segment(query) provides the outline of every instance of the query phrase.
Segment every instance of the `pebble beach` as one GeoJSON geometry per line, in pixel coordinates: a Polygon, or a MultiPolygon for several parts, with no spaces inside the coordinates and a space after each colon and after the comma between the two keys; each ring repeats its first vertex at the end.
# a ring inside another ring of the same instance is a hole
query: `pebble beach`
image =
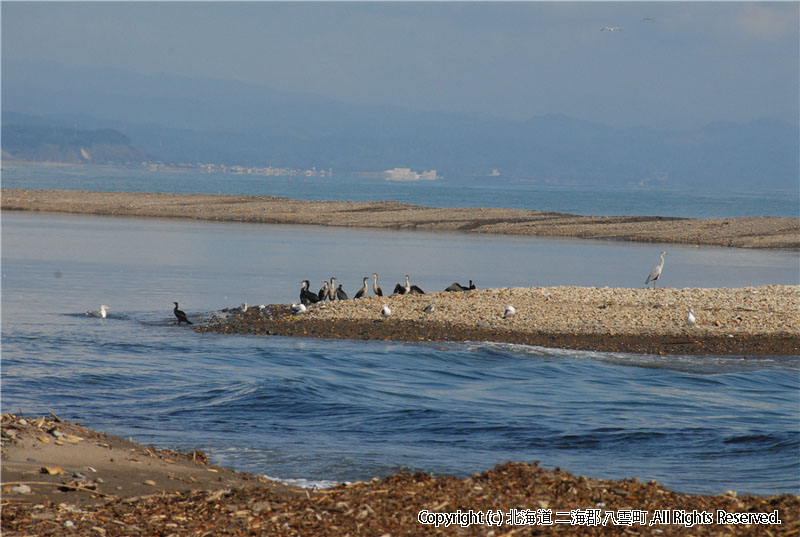
{"type": "Polygon", "coordinates": [[[511,288],[401,295],[319,303],[310,305],[305,313],[294,315],[286,305],[274,305],[261,312],[253,307],[243,313],[233,307],[223,317],[213,316],[200,331],[334,338],[415,341],[493,341],[575,349],[662,354],[753,354],[800,355],[800,286],[764,286],[735,289],[714,289],[546,287],[511,288]],[[685,320],[690,309],[695,313],[696,324],[689,326],[685,320]],[[503,318],[507,304],[517,311],[512,317],[503,318]],[[384,304],[390,308],[391,316],[385,319],[380,313],[384,304]],[[431,304],[434,310],[429,313],[422,311],[431,304]]]}

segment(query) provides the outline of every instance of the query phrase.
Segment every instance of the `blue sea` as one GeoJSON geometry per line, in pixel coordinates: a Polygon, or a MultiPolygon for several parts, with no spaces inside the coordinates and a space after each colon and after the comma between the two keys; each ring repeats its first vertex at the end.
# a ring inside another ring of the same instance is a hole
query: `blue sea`
{"type": "MultiPolygon", "coordinates": [[[[317,283],[332,276],[354,291],[363,276],[378,271],[385,288],[407,274],[428,291],[473,278],[478,287],[569,285],[642,287],[662,248],[669,250],[661,284],[672,287],[728,287],[800,283],[797,251],[755,250],[419,232],[367,230],[6,212],[2,213],[2,410],[34,416],[52,412],[90,427],[161,447],[206,450],[213,462],[299,484],[321,486],[408,471],[467,476],[508,460],[534,462],[593,477],[654,479],[677,491],[714,494],[729,490],[754,494],[800,493],[800,357],[704,356],[659,356],[573,351],[481,342],[421,344],[199,334],[173,322],[173,300],[193,318],[242,303],[259,304],[296,302],[301,278],[317,283]],[[104,320],[84,315],[101,304],[110,306],[110,316],[104,320]]],[[[340,188],[326,181],[153,174],[128,170],[96,169],[25,168],[3,169],[3,187],[141,190],[190,191],[189,186],[216,192],[284,195],[292,198],[361,199],[352,192],[389,200],[396,187],[411,202],[443,206],[431,192],[460,206],[480,188],[448,194],[444,185],[420,185],[428,194],[412,194],[416,186],[357,181],[340,188]]],[[[514,185],[519,205],[550,197],[562,205],[525,207],[601,215],[606,198],[576,200],[554,188],[542,191],[514,185]]],[[[620,213],[672,215],[658,195],[629,192],[620,196],[620,213]]],[[[740,201],[743,213],[780,212],[778,198],[773,205],[740,201]]],[[[731,199],[704,202],[727,216],[735,216],[731,199]]],[[[489,190],[483,201],[501,193],[489,190]]]]}

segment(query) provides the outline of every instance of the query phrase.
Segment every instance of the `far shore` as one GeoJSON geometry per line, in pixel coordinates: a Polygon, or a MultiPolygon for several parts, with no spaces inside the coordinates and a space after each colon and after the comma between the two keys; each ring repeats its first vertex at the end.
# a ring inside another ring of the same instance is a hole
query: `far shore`
{"type": "Polygon", "coordinates": [[[2,210],[55,212],[112,216],[175,218],[216,221],[438,231],[462,232],[568,238],[598,239],[747,248],[771,248],[800,249],[800,218],[780,217],[753,217],[698,219],[650,216],[584,216],[531,210],[477,207],[445,208],[426,207],[392,201],[370,202],[303,201],[269,196],[139,193],[53,190],[2,189],[2,210]]]}

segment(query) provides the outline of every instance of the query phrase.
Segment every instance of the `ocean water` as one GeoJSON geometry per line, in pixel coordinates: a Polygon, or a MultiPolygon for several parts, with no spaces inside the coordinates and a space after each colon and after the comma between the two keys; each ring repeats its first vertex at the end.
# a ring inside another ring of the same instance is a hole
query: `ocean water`
{"type": "MultiPolygon", "coordinates": [[[[472,278],[480,288],[516,285],[641,285],[658,258],[659,245],[425,233],[18,213],[2,214],[2,411],[38,415],[50,411],[93,428],[162,447],[205,450],[216,464],[314,485],[359,480],[405,471],[466,476],[508,460],[536,462],[593,477],[655,479],[678,492],[800,493],[800,360],[796,357],[647,356],[573,351],[488,343],[413,344],[200,334],[174,323],[172,300],[193,316],[246,302],[253,304],[296,301],[301,278],[316,282],[334,275],[349,288],[355,288],[363,275],[378,271],[386,288],[407,273],[427,291],[472,278]],[[89,318],[83,313],[104,303],[112,308],[108,319],[89,318]]],[[[798,284],[797,252],[670,247],[662,284],[674,287],[798,284]]]]}
{"type": "Polygon", "coordinates": [[[453,178],[432,182],[390,182],[380,179],[367,179],[349,175],[326,177],[273,177],[225,174],[209,174],[192,171],[148,171],[138,168],[39,166],[3,165],[2,186],[6,188],[22,188],[113,191],[270,195],[305,200],[372,201],[394,200],[419,205],[438,207],[501,207],[560,212],[585,215],[632,215],[716,218],[751,216],[800,217],[800,190],[783,191],[745,190],[713,191],[644,187],[560,186],[527,182],[468,178],[453,178]]]}

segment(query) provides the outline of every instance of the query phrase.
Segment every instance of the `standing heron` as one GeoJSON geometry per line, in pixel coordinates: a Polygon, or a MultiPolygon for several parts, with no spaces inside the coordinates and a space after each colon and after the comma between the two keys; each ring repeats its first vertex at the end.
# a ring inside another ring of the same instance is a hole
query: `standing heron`
{"type": "Polygon", "coordinates": [[[667,255],[667,252],[662,251],[660,255],[660,262],[650,273],[646,280],[645,285],[647,286],[651,280],[654,284],[654,289],[656,286],[656,281],[660,278],[664,264],[664,256],[667,255]]]}
{"type": "Polygon", "coordinates": [[[101,305],[99,310],[94,310],[86,311],[86,315],[94,317],[105,318],[107,317],[107,312],[109,309],[107,305],[101,305]]]}
{"type": "Polygon", "coordinates": [[[181,322],[185,322],[188,324],[194,324],[190,321],[189,321],[186,315],[182,310],[178,309],[178,302],[173,302],[175,306],[173,310],[174,313],[178,320],[178,324],[179,326],[181,322]]]}
{"type": "Polygon", "coordinates": [[[365,296],[368,290],[368,284],[367,286],[368,277],[364,277],[363,280],[363,287],[356,293],[354,298],[357,299],[361,298],[365,296]]]}
{"type": "Polygon", "coordinates": [[[373,273],[374,281],[373,286],[373,290],[376,296],[383,296],[383,294],[382,290],[378,284],[378,277],[377,273],[373,273]]]}

